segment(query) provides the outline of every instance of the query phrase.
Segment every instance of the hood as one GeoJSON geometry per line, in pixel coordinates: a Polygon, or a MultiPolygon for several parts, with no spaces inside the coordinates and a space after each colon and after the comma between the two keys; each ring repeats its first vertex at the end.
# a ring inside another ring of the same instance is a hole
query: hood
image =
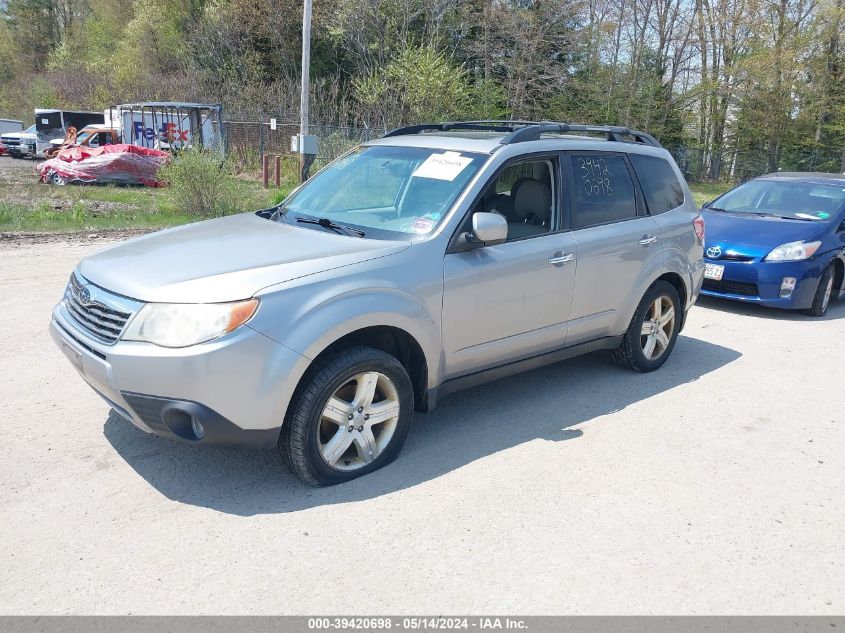
{"type": "Polygon", "coordinates": [[[17,139],[32,138],[32,139],[36,138],[36,134],[32,133],[20,132],[12,132],[0,135],[0,140],[5,139],[13,140],[17,139]]]}
{"type": "Polygon", "coordinates": [[[89,281],[110,291],[146,302],[207,303],[246,299],[265,287],[308,275],[397,253],[409,247],[409,242],[374,240],[340,235],[317,228],[312,229],[268,220],[251,213],[247,213],[185,225],[136,238],[104,250],[81,261],[78,270],[89,281]]]}
{"type": "Polygon", "coordinates": [[[727,252],[749,259],[762,258],[775,248],[785,243],[797,241],[814,241],[828,226],[827,222],[804,221],[754,216],[750,214],[744,215],[709,211],[702,208],[702,215],[705,221],[705,257],[707,248],[718,246],[721,250],[723,256],[727,252]]]}

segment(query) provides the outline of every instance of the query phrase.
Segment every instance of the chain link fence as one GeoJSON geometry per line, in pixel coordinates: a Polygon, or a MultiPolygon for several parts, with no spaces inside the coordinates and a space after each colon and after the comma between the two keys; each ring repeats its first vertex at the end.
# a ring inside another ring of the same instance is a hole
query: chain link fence
{"type": "Polygon", "coordinates": [[[744,151],[725,149],[715,152],[709,152],[697,147],[676,147],[668,149],[689,182],[714,181],[730,183],[740,183],[767,173],[781,171],[845,173],[845,148],[790,148],[781,152],[779,156],[772,158],[766,150],[744,151]]]}
{"type": "MultiPolygon", "coordinates": [[[[669,149],[689,182],[715,181],[735,184],[774,171],[815,171],[837,173],[845,172],[845,148],[789,148],[781,152],[776,160],[771,160],[767,150],[750,151],[725,149],[714,152],[691,146],[677,146],[669,149]]],[[[262,158],[265,154],[282,156],[285,167],[293,173],[298,156],[290,150],[291,137],[299,133],[298,116],[289,115],[276,117],[275,129],[271,129],[269,118],[254,120],[234,117],[223,124],[227,155],[240,170],[251,172],[260,171],[262,158]]],[[[317,158],[311,172],[361,143],[382,136],[387,130],[383,129],[327,123],[314,123],[309,128],[309,133],[319,138],[317,158]]]]}
{"type": "MultiPolygon", "coordinates": [[[[292,158],[299,155],[291,152],[291,137],[299,134],[299,121],[292,118],[285,119],[278,118],[274,130],[268,121],[229,120],[224,122],[226,149],[228,157],[243,169],[260,169],[262,156],[266,154],[292,158]]],[[[309,133],[319,138],[317,158],[315,162],[319,165],[334,159],[363,142],[383,136],[387,130],[380,128],[369,128],[320,123],[309,125],[309,133]]]]}

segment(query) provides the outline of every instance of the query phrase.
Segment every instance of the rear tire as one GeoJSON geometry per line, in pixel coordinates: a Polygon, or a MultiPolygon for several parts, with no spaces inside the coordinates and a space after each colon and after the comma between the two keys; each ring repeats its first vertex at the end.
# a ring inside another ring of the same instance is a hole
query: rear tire
{"type": "Polygon", "coordinates": [[[658,280],[654,283],[645,294],[635,312],[628,329],[624,336],[619,348],[612,352],[613,358],[619,365],[638,372],[649,372],[657,369],[665,363],[674,348],[680,328],[682,315],[679,295],[676,289],[667,282],[658,280]]]}
{"type": "Polygon", "coordinates": [[[821,317],[825,315],[828,309],[830,301],[832,297],[835,272],[833,262],[826,267],[819,280],[819,282],[811,307],[804,312],[813,317],[821,317]]]}
{"type": "Polygon", "coordinates": [[[330,485],[348,481],[387,465],[397,457],[410,429],[414,407],[414,395],[411,381],[403,365],[394,357],[380,350],[367,347],[357,347],[343,350],[316,362],[298,387],[282,429],[279,445],[283,460],[288,469],[305,483],[314,486],[330,485]]]}

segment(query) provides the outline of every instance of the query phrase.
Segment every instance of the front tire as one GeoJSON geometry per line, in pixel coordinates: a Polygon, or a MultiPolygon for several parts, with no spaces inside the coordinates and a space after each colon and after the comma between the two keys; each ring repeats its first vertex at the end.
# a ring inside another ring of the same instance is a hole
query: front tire
{"type": "Polygon", "coordinates": [[[279,446],[284,461],[289,470],[304,482],[314,486],[330,485],[345,482],[378,469],[394,460],[399,453],[410,429],[414,406],[414,395],[411,381],[404,367],[396,358],[380,350],[367,347],[357,347],[340,351],[324,359],[319,359],[303,380],[294,397],[280,437],[279,446]]]}
{"type": "Polygon", "coordinates": [[[613,352],[613,359],[623,367],[639,372],[649,372],[657,369],[665,363],[674,348],[680,328],[682,314],[680,300],[677,290],[666,281],[656,281],[645,294],[636,310],[619,348],[613,352]]]}
{"type": "Polygon", "coordinates": [[[810,308],[805,311],[809,316],[816,317],[821,317],[826,314],[833,291],[834,277],[835,272],[833,262],[827,266],[819,280],[819,283],[810,308]]]}

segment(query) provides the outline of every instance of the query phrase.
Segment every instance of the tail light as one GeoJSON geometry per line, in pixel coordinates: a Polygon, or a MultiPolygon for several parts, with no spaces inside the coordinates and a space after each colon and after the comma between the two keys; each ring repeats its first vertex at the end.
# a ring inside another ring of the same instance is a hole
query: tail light
{"type": "Polygon", "coordinates": [[[703,217],[700,215],[698,215],[694,218],[693,223],[695,232],[698,238],[702,244],[704,243],[705,233],[705,223],[703,217]]]}

